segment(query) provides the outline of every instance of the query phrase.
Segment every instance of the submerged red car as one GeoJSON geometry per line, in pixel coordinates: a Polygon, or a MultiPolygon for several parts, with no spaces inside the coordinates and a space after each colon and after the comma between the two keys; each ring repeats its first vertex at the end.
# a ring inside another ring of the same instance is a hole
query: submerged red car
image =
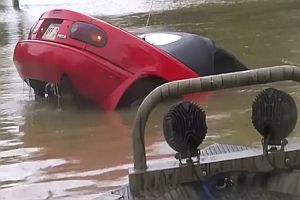
{"type": "Polygon", "coordinates": [[[175,80],[243,70],[248,69],[232,55],[220,48],[216,47],[211,39],[190,33],[178,32],[156,32],[137,36],[103,21],[74,11],[57,9],[45,12],[32,27],[27,40],[23,40],[17,43],[13,57],[14,63],[22,79],[34,90],[36,98],[49,98],[55,96],[63,96],[72,93],[76,97],[84,97],[96,103],[105,110],[111,110],[121,107],[129,106],[138,102],[156,87],[166,82],[175,80]]]}

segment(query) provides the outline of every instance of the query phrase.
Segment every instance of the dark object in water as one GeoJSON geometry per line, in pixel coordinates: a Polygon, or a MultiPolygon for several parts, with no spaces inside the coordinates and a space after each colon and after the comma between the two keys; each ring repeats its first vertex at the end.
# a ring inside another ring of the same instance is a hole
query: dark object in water
{"type": "Polygon", "coordinates": [[[20,0],[12,0],[13,8],[16,10],[20,10],[19,1],[20,0]]]}

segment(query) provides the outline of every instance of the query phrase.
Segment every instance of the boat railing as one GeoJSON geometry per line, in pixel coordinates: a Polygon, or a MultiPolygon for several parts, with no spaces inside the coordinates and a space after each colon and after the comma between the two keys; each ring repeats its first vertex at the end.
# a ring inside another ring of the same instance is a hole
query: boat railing
{"type": "Polygon", "coordinates": [[[138,109],[132,132],[133,155],[134,163],[134,172],[139,173],[145,172],[147,169],[147,164],[145,148],[145,129],[148,118],[155,107],[161,102],[166,99],[177,98],[190,93],[211,91],[244,86],[269,83],[288,80],[300,82],[300,68],[296,66],[285,65],[281,66],[269,67],[238,72],[229,73],[189,79],[175,81],[164,84],[158,87],[149,94],[144,100],[138,109]]]}
{"type": "MultiPolygon", "coordinates": [[[[155,89],[144,99],[137,112],[132,134],[133,152],[134,168],[129,169],[129,185],[131,192],[135,195],[139,195],[144,192],[156,190],[160,188],[170,187],[186,183],[191,183],[205,180],[220,173],[243,172],[248,172],[265,173],[272,172],[277,169],[284,171],[299,168],[300,164],[300,150],[298,145],[289,145],[286,149],[287,139],[279,140],[279,145],[281,148],[277,151],[268,150],[270,143],[264,143],[265,136],[262,141],[263,149],[249,149],[246,151],[234,151],[228,154],[200,157],[200,152],[198,155],[198,163],[183,165],[176,160],[155,165],[147,163],[145,147],[145,129],[148,118],[155,107],[164,100],[172,98],[177,98],[191,93],[211,91],[237,87],[261,84],[290,80],[300,82],[300,68],[296,66],[284,65],[250,70],[224,74],[175,81],[164,84],[155,89]]],[[[297,119],[297,114],[293,116],[295,124],[297,119]]],[[[297,112],[297,108],[295,104],[293,108],[297,112]]],[[[224,145],[224,150],[229,147],[224,145]]]]}

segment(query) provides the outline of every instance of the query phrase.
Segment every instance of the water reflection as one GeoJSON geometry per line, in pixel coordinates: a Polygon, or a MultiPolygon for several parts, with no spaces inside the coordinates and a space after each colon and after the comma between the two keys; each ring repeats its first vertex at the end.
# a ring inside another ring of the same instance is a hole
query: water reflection
{"type": "MultiPolygon", "coordinates": [[[[52,106],[43,102],[37,103],[32,100],[32,94],[20,79],[12,63],[12,55],[15,44],[20,39],[25,37],[30,27],[42,12],[51,8],[64,7],[94,15],[135,33],[162,30],[173,30],[193,32],[213,38],[219,44],[232,52],[245,63],[253,68],[262,66],[286,63],[299,64],[300,34],[299,22],[300,14],[300,2],[296,0],[257,1],[253,0],[218,1],[178,0],[154,1],[154,7],[149,27],[145,27],[150,0],[115,1],[117,0],[93,2],[89,0],[64,0],[59,2],[30,0],[20,1],[22,12],[13,11],[10,0],[1,0],[0,5],[0,121],[0,195],[2,199],[49,199],[53,198],[66,199],[92,199],[102,192],[123,184],[127,181],[126,174],[132,160],[131,143],[131,129],[136,109],[130,109],[117,112],[103,113],[97,109],[89,110],[68,109],[61,112],[52,106]]],[[[260,139],[251,125],[251,102],[262,87],[257,86],[210,93],[205,98],[197,96],[192,99],[204,107],[208,117],[209,136],[203,146],[216,142],[224,142],[232,144],[258,145],[260,139]]],[[[161,125],[163,114],[171,103],[166,102],[159,107],[151,116],[146,135],[147,151],[150,158],[155,159],[172,155],[173,151],[163,142],[161,125]]],[[[294,97],[299,108],[300,99],[299,86],[291,82],[284,82],[266,86],[275,86],[288,92],[294,97]]]]}
{"type": "MultiPolygon", "coordinates": [[[[218,44],[232,52],[246,64],[252,67],[257,67],[275,65],[282,63],[300,64],[300,59],[296,56],[299,51],[300,44],[294,41],[299,41],[299,29],[298,27],[300,15],[299,8],[299,2],[294,0],[282,1],[271,1],[253,2],[249,1],[242,3],[227,5],[214,5],[210,4],[192,7],[183,8],[170,11],[159,12],[153,13],[150,22],[151,26],[150,28],[158,31],[163,30],[172,30],[192,32],[213,38],[218,44]]],[[[130,30],[141,33],[148,30],[143,26],[146,19],[147,15],[132,15],[127,17],[117,18],[117,23],[124,27],[129,26],[130,30]]]]}

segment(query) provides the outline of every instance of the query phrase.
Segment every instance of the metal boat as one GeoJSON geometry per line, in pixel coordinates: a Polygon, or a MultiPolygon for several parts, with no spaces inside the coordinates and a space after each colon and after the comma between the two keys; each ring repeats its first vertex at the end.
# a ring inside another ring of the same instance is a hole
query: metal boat
{"type": "Polygon", "coordinates": [[[300,147],[299,143],[288,143],[288,136],[294,129],[297,122],[297,107],[292,97],[283,91],[273,88],[268,88],[261,91],[250,106],[252,107],[252,124],[262,137],[262,148],[255,148],[225,144],[215,144],[203,149],[199,148],[207,133],[206,115],[204,110],[196,104],[188,101],[181,101],[171,106],[169,110],[164,117],[163,128],[166,141],[176,152],[175,157],[167,161],[152,163],[146,160],[145,141],[145,129],[147,121],[153,109],[164,99],[176,98],[186,94],[196,92],[211,91],[229,88],[282,81],[286,80],[300,82],[300,68],[296,66],[278,66],[272,67],[196,78],[170,82],[158,87],[145,98],[138,110],[132,133],[133,153],[133,159],[134,167],[129,169],[128,184],[102,195],[97,199],[106,200],[117,200],[122,199],[126,200],[141,199],[175,200],[224,199],[300,199],[300,147]]]}

